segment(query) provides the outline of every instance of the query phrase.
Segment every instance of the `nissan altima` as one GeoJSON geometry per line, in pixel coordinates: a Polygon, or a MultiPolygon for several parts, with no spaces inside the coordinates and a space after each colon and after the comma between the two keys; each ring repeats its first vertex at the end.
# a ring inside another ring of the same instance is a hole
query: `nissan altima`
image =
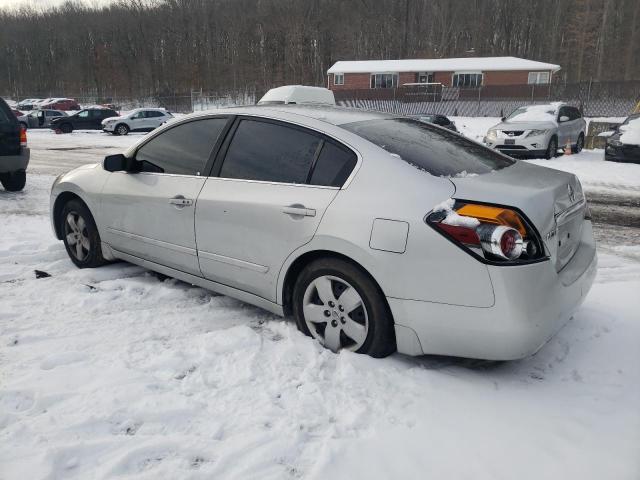
{"type": "Polygon", "coordinates": [[[56,237],[63,241],[71,261],[80,268],[97,267],[113,260],[127,261],[295,319],[298,328],[332,351],[347,350],[382,357],[396,351],[409,355],[440,354],[487,359],[518,359],[534,353],[565,324],[590,290],[596,271],[596,252],[589,210],[578,179],[572,174],[520,162],[449,131],[410,118],[367,111],[325,107],[271,105],[230,109],[190,116],[161,127],[122,154],[107,157],[102,164],[85,165],[55,179],[51,194],[51,220],[56,237]]]}

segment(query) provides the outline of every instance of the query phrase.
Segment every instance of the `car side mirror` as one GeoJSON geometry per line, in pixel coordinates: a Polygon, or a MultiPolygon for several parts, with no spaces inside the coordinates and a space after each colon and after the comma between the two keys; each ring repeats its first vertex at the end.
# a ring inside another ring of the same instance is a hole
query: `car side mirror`
{"type": "Polygon", "coordinates": [[[564,115],[559,118],[560,123],[561,122],[566,122],[570,120],[568,116],[564,116],[564,115]]]}
{"type": "Polygon", "coordinates": [[[506,117],[501,117],[501,122],[504,122],[506,119],[506,117]]]}
{"type": "Polygon", "coordinates": [[[126,172],[135,170],[133,169],[135,160],[126,157],[122,154],[116,154],[112,155],[106,156],[103,162],[103,166],[105,170],[111,172],[124,171],[126,172]]]}

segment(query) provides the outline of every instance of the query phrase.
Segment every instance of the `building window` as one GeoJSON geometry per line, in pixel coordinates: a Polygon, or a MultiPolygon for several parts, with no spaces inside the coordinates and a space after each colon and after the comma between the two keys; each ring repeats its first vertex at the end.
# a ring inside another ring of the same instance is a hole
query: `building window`
{"type": "Polygon", "coordinates": [[[334,85],[344,85],[344,74],[342,73],[335,73],[334,76],[334,85]]]}
{"type": "Polygon", "coordinates": [[[550,72],[529,72],[528,77],[528,84],[546,84],[550,83],[550,72]]]}
{"type": "Polygon", "coordinates": [[[379,73],[371,74],[371,81],[370,85],[372,89],[379,88],[396,88],[398,84],[398,74],[394,73],[379,73]]]}
{"type": "Polygon", "coordinates": [[[482,85],[482,73],[453,73],[453,86],[458,87],[478,87],[482,85]]]}
{"type": "Polygon", "coordinates": [[[434,81],[434,74],[432,73],[425,72],[421,72],[416,74],[416,82],[419,83],[433,83],[434,81]]]}

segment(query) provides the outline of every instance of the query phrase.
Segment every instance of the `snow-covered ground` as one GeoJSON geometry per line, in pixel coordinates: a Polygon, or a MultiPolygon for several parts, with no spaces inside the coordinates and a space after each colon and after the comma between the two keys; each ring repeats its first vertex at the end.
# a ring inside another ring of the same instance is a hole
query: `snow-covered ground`
{"type": "MultiPolygon", "coordinates": [[[[0,192],[0,479],[166,479],[399,478],[408,479],[640,479],[640,300],[640,245],[599,245],[599,273],[591,293],[569,324],[533,357],[517,362],[492,363],[431,356],[412,358],[396,355],[380,361],[346,352],[334,355],[298,332],[293,323],[237,301],[122,263],[91,270],[76,270],[51,232],[48,216],[48,194],[55,175],[72,167],[122,150],[141,136],[114,137],[94,131],[63,135],[33,130],[28,133],[33,158],[26,189],[19,193],[0,192]],[[52,276],[36,279],[35,269],[52,276]]],[[[640,166],[603,163],[601,152],[585,152],[579,155],[547,161],[542,164],[577,172],[586,188],[635,193],[640,189],[640,166]]],[[[480,127],[467,126],[473,136],[480,127]]]]}

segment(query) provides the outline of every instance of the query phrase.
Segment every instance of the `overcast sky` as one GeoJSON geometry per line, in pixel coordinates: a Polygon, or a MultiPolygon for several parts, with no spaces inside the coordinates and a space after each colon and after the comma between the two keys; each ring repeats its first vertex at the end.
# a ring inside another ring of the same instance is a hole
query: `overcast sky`
{"type": "MultiPolygon", "coordinates": [[[[8,9],[17,8],[21,6],[30,6],[38,8],[46,8],[52,6],[62,5],[66,0],[0,0],[0,9],[8,9]]],[[[115,0],[75,0],[82,4],[92,5],[102,5],[110,3],[115,0]]]]}

